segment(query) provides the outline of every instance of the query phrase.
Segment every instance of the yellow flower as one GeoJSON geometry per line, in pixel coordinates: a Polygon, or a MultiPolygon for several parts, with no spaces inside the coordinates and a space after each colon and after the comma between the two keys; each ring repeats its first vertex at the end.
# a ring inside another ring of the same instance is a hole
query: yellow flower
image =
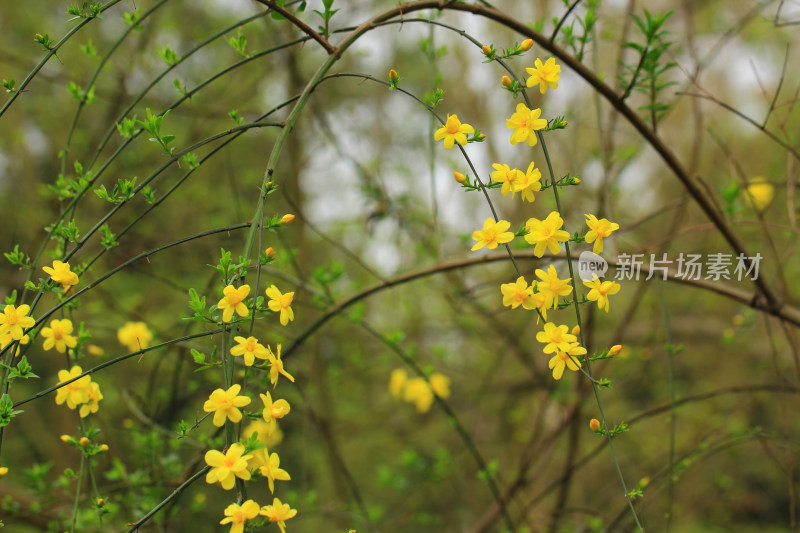
{"type": "Polygon", "coordinates": [[[590,430],[594,432],[598,432],[600,430],[601,424],[598,419],[592,418],[589,423],[590,430]]]}
{"type": "Polygon", "coordinates": [[[249,499],[240,506],[234,503],[229,505],[224,511],[225,517],[219,523],[223,524],[231,523],[230,533],[243,533],[244,529],[244,525],[247,520],[251,520],[259,515],[260,507],[254,500],[249,499]]]}
{"type": "Polygon", "coordinates": [[[220,388],[213,391],[206,402],[204,403],[203,410],[209,413],[214,412],[213,423],[215,426],[220,427],[224,425],[226,418],[234,423],[238,423],[242,418],[242,413],[238,408],[243,407],[251,403],[251,399],[245,396],[238,396],[241,389],[240,384],[234,384],[226,391],[220,388]]]}
{"type": "Polygon", "coordinates": [[[517,180],[522,179],[525,175],[518,169],[511,169],[508,165],[496,163],[492,165],[495,171],[491,173],[491,179],[496,182],[502,183],[501,193],[505,197],[510,191],[513,197],[516,191],[515,186],[517,180]]]}
{"type": "Polygon", "coordinates": [[[602,281],[595,275],[593,281],[583,281],[583,284],[587,287],[591,289],[586,297],[591,301],[597,301],[598,308],[607,312],[609,312],[610,305],[608,296],[618,293],[621,288],[619,284],[613,281],[602,281]]]}
{"type": "Polygon", "coordinates": [[[543,65],[539,57],[535,61],[535,68],[526,68],[527,73],[530,75],[526,83],[527,87],[532,87],[538,84],[541,94],[545,94],[549,86],[554,89],[558,88],[559,74],[561,71],[561,66],[555,63],[555,58],[550,57],[543,65]]]}
{"type": "Polygon", "coordinates": [[[43,348],[46,351],[51,349],[55,346],[56,350],[60,353],[65,353],[67,347],[74,348],[77,343],[77,337],[70,335],[73,331],[73,323],[68,319],[59,320],[55,319],[50,322],[50,327],[45,327],[41,329],[41,334],[44,339],[43,348]]]}
{"type": "Polygon", "coordinates": [[[533,292],[533,286],[529,287],[523,276],[519,276],[515,283],[501,284],[501,290],[503,297],[503,305],[515,309],[521,305],[526,309],[532,310],[536,307],[532,298],[533,292]]]}
{"type": "Polygon", "coordinates": [[[513,240],[514,234],[507,231],[510,227],[510,222],[502,220],[495,223],[494,219],[490,217],[485,220],[483,228],[472,233],[472,238],[478,242],[470,249],[473,251],[479,250],[485,246],[489,249],[495,249],[500,244],[504,244],[513,240]]]}
{"type": "Polygon", "coordinates": [[[271,311],[276,312],[280,312],[280,321],[281,325],[286,326],[288,322],[294,320],[294,314],[291,305],[293,300],[294,292],[281,293],[275,285],[272,285],[266,289],[266,294],[270,299],[268,306],[271,311]]]}
{"type": "MultiPolygon", "coordinates": [[[[12,337],[11,331],[6,329],[4,333],[1,325],[0,327],[0,350],[4,349],[10,344],[15,341],[12,337]]],[[[29,343],[31,337],[27,334],[17,341],[18,343],[14,351],[13,357],[15,357],[20,353],[21,349],[21,345],[25,345],[29,343]]]]}
{"type": "Polygon", "coordinates": [[[534,245],[534,255],[537,257],[542,257],[546,248],[552,253],[556,254],[560,252],[560,242],[568,241],[570,237],[569,233],[560,229],[564,222],[560,215],[557,211],[552,211],[544,221],[534,218],[529,218],[525,225],[527,233],[524,238],[529,244],[534,245]]]}
{"type": "Polygon", "coordinates": [[[91,382],[87,389],[88,401],[80,406],[79,413],[81,418],[85,418],[91,413],[96,413],[99,408],[99,401],[103,399],[103,396],[100,390],[99,384],[95,382],[91,382]]]}
{"type": "Polygon", "coordinates": [[[541,269],[536,269],[534,274],[541,279],[537,283],[537,288],[540,294],[546,295],[545,308],[557,308],[558,296],[567,296],[572,292],[571,279],[559,279],[555,267],[551,264],[548,268],[547,272],[541,269]]]}
{"type": "Polygon", "coordinates": [[[276,386],[280,375],[283,375],[292,382],[295,381],[294,377],[284,369],[283,361],[281,359],[281,346],[279,343],[276,347],[277,353],[273,353],[271,349],[268,349],[268,355],[270,370],[270,380],[274,387],[276,386]]]}
{"type": "Polygon", "coordinates": [[[549,368],[552,369],[554,379],[560,380],[563,375],[565,367],[573,371],[578,371],[581,365],[581,361],[578,357],[587,353],[586,349],[582,347],[577,343],[572,343],[563,351],[559,350],[549,361],[549,368]]]}
{"type": "Polygon", "coordinates": [[[406,371],[402,369],[396,369],[392,371],[390,376],[389,389],[392,396],[396,398],[400,397],[404,390],[407,382],[408,378],[406,371]]]}
{"type": "Polygon", "coordinates": [[[147,348],[153,337],[153,335],[144,322],[126,322],[124,326],[117,331],[117,335],[118,341],[132,352],[147,348]]]}
{"type": "Polygon", "coordinates": [[[587,243],[592,243],[594,241],[593,252],[597,254],[602,253],[603,249],[603,239],[611,235],[612,232],[618,230],[620,226],[616,223],[613,223],[604,218],[599,220],[592,214],[585,214],[586,218],[587,218],[586,223],[590,230],[586,234],[584,238],[587,243]]]}
{"type": "Polygon", "coordinates": [[[516,112],[506,121],[507,128],[514,130],[510,139],[511,144],[515,145],[521,142],[525,142],[530,146],[535,146],[538,141],[535,131],[547,128],[547,120],[538,118],[541,114],[541,109],[537,108],[532,110],[527,107],[524,103],[519,103],[516,108],[516,112]]]}
{"type": "Polygon", "coordinates": [[[285,521],[290,519],[297,515],[297,510],[291,508],[289,504],[283,504],[279,498],[274,498],[272,505],[265,506],[261,508],[260,514],[269,518],[269,522],[277,522],[280,528],[282,533],[285,533],[285,521]]]}
{"type": "Polygon", "coordinates": [[[0,478],[8,474],[9,468],[7,467],[0,467],[0,478]]]}
{"type": "Polygon", "coordinates": [[[764,177],[759,176],[752,179],[746,188],[744,197],[747,204],[759,212],[764,211],[770,205],[774,198],[775,190],[773,185],[767,182],[764,177]]]}
{"type": "Polygon", "coordinates": [[[429,379],[431,389],[435,395],[447,399],[450,395],[450,378],[437,372],[434,372],[429,379]]]}
{"type": "Polygon", "coordinates": [[[208,484],[220,483],[223,489],[230,490],[234,486],[236,476],[245,481],[250,479],[250,473],[247,469],[247,465],[251,455],[243,455],[245,450],[244,446],[239,443],[233,443],[225,454],[215,450],[209,450],[205,455],[205,462],[212,467],[205,477],[208,484]]]}
{"type": "Polygon", "coordinates": [[[532,203],[535,201],[534,192],[537,192],[541,190],[541,173],[539,169],[535,168],[534,162],[531,162],[528,167],[525,173],[520,172],[520,175],[513,185],[513,192],[520,192],[522,200],[532,203]]]}
{"type": "MultiPolygon", "coordinates": [[[[530,298],[530,302],[535,309],[539,309],[543,319],[547,321],[547,310],[551,305],[551,297],[549,293],[540,291],[540,292],[533,292],[530,298]]],[[[539,320],[537,315],[537,325],[539,320]]]]}
{"type": "Polygon", "coordinates": [[[42,268],[46,273],[50,275],[51,279],[56,282],[62,284],[65,293],[68,291],[70,287],[79,283],[78,275],[71,271],[69,263],[65,263],[54,259],[52,267],[43,266],[42,268]]]}
{"type": "Polygon", "coordinates": [[[428,411],[434,400],[434,394],[428,382],[424,379],[420,377],[416,377],[409,380],[406,385],[403,399],[408,402],[415,403],[419,413],[424,413],[428,411]]]}
{"type": "Polygon", "coordinates": [[[274,493],[274,480],[291,480],[290,475],[284,470],[280,468],[280,459],[277,453],[269,454],[266,449],[260,449],[254,452],[254,457],[257,457],[258,469],[260,474],[268,479],[269,488],[271,493],[274,493]]]}
{"type": "Polygon", "coordinates": [[[245,365],[249,367],[253,365],[255,358],[264,360],[268,359],[269,349],[259,343],[257,338],[251,336],[246,339],[240,336],[235,336],[234,341],[239,344],[232,347],[230,351],[231,355],[236,357],[243,356],[245,365]]]}
{"type": "Polygon", "coordinates": [[[467,144],[467,138],[465,134],[474,132],[474,128],[470,125],[466,123],[462,124],[456,115],[448,115],[444,126],[436,131],[433,140],[438,141],[444,139],[444,147],[449,150],[453,147],[456,142],[462,146],[467,144]]]}
{"type": "Polygon", "coordinates": [[[248,440],[253,433],[257,433],[257,437],[258,441],[268,447],[272,447],[278,445],[283,439],[283,434],[279,426],[275,425],[272,434],[269,433],[269,424],[262,420],[254,420],[244,429],[242,435],[243,439],[248,440]]]}
{"type": "Polygon", "coordinates": [[[233,316],[234,310],[240,317],[245,317],[249,315],[249,310],[243,301],[250,292],[250,285],[244,284],[237,289],[232,285],[226,286],[223,290],[223,298],[217,303],[217,308],[223,311],[222,320],[226,323],[230,322],[233,316]]]}
{"type": "Polygon", "coordinates": [[[564,325],[557,326],[549,321],[544,326],[544,330],[537,333],[536,337],[537,341],[547,344],[543,350],[545,354],[552,353],[558,351],[566,351],[570,349],[571,344],[577,341],[576,336],[568,333],[568,326],[564,325]]]}
{"type": "Polygon", "coordinates": [[[0,317],[0,333],[4,332],[10,334],[12,340],[21,340],[23,336],[23,328],[29,328],[35,325],[35,321],[32,317],[26,316],[30,311],[30,305],[24,304],[17,307],[13,305],[6,305],[0,317]]]}
{"type": "MultiPolygon", "coordinates": [[[[55,401],[58,406],[66,402],[69,409],[75,409],[79,405],[89,402],[89,390],[91,378],[87,375],[58,389],[55,401]]],[[[69,370],[60,370],[58,373],[59,384],[68,381],[77,377],[82,373],[82,368],[76,365],[69,370]]]]}
{"type": "Polygon", "coordinates": [[[277,424],[276,420],[282,418],[288,414],[289,414],[291,408],[289,403],[283,399],[279,399],[273,402],[270,392],[265,393],[267,394],[260,394],[260,397],[264,405],[262,415],[267,424],[267,434],[271,436],[277,424]]]}

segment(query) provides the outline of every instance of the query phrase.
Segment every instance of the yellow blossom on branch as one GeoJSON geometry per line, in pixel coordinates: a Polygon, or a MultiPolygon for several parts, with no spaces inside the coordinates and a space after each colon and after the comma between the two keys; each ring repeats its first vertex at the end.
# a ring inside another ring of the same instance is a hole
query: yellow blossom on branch
{"type": "Polygon", "coordinates": [[[276,353],[273,353],[271,349],[268,349],[268,357],[270,369],[270,381],[274,387],[276,386],[280,375],[284,376],[292,382],[295,381],[294,377],[285,370],[281,356],[281,346],[279,343],[276,347],[276,353]]]}
{"type": "Polygon", "coordinates": [[[238,408],[251,404],[251,398],[244,396],[238,396],[242,386],[238,384],[234,384],[226,391],[220,388],[213,391],[206,402],[204,403],[203,410],[209,413],[214,412],[213,424],[218,427],[222,427],[227,419],[234,423],[238,423],[242,418],[242,413],[238,408]]]}
{"type": "Polygon", "coordinates": [[[533,292],[533,286],[529,287],[523,276],[519,276],[515,283],[501,284],[501,292],[503,296],[503,305],[515,309],[521,305],[526,309],[530,310],[536,308],[532,298],[533,292]]]}
{"type": "Polygon", "coordinates": [[[534,255],[537,257],[542,257],[546,248],[555,255],[561,251],[560,242],[568,241],[570,237],[569,233],[560,229],[564,222],[560,215],[557,211],[552,211],[544,221],[534,218],[529,218],[525,225],[527,232],[524,238],[527,242],[534,246],[534,255]]]}
{"type": "Polygon", "coordinates": [[[281,325],[286,326],[288,322],[294,320],[294,314],[291,305],[293,300],[294,292],[281,293],[275,285],[271,285],[266,291],[267,298],[270,298],[268,305],[269,309],[274,312],[280,312],[280,321],[281,325]]]}
{"type": "Polygon", "coordinates": [[[496,222],[490,217],[485,220],[483,228],[472,233],[472,238],[478,242],[470,249],[473,251],[479,250],[485,246],[489,249],[495,249],[500,244],[504,244],[513,240],[514,234],[507,231],[510,227],[510,222],[503,220],[496,222]]]}
{"type": "Polygon", "coordinates": [[[144,322],[126,322],[124,326],[117,331],[117,337],[119,342],[133,352],[149,347],[153,335],[144,322]]]}
{"type": "Polygon", "coordinates": [[[46,351],[55,347],[59,353],[65,353],[67,348],[75,348],[78,338],[70,334],[73,332],[73,323],[68,319],[61,320],[55,319],[50,322],[50,326],[42,328],[41,335],[44,339],[43,348],[46,351]]]}
{"type": "Polygon", "coordinates": [[[252,336],[245,339],[244,337],[239,336],[235,336],[234,341],[238,344],[230,349],[231,355],[235,357],[243,356],[245,365],[249,367],[253,365],[256,358],[264,360],[267,360],[269,352],[268,348],[260,344],[257,338],[252,336]]]}
{"type": "Polygon", "coordinates": [[[100,390],[99,384],[95,382],[91,382],[86,390],[88,397],[88,401],[80,406],[79,413],[81,418],[85,418],[91,413],[96,413],[99,408],[99,401],[103,399],[103,396],[100,390]]]}
{"type": "Polygon", "coordinates": [[[560,65],[556,64],[555,59],[551,57],[543,64],[540,58],[535,59],[535,68],[526,68],[527,73],[530,75],[526,82],[527,87],[532,87],[538,84],[541,94],[545,94],[548,88],[557,89],[561,70],[560,65]]]}
{"type": "Polygon", "coordinates": [[[291,480],[290,475],[284,470],[280,468],[280,459],[277,453],[270,454],[266,449],[260,449],[253,453],[255,461],[251,461],[251,464],[257,464],[259,473],[268,479],[269,488],[271,493],[274,493],[274,480],[291,480]]]}
{"type": "Polygon", "coordinates": [[[31,337],[27,334],[17,341],[13,340],[10,330],[6,330],[3,333],[3,329],[4,328],[0,327],[0,350],[4,349],[13,342],[19,342],[14,350],[14,354],[13,357],[16,357],[19,353],[21,349],[21,345],[25,345],[29,343],[31,337]]]}
{"type": "Polygon", "coordinates": [[[269,518],[269,522],[276,522],[280,528],[282,533],[285,533],[285,521],[290,519],[297,515],[297,510],[291,508],[289,504],[283,504],[279,498],[274,498],[272,505],[268,505],[261,508],[260,514],[269,518]]]}
{"type": "Polygon", "coordinates": [[[572,292],[571,279],[559,279],[555,267],[551,264],[548,268],[547,272],[541,269],[536,269],[534,274],[541,279],[537,283],[537,288],[540,294],[544,294],[546,298],[544,308],[557,308],[558,296],[567,296],[572,292]]]}
{"type": "Polygon", "coordinates": [[[277,420],[289,414],[291,408],[289,403],[283,399],[279,399],[273,402],[270,392],[266,392],[266,394],[259,394],[264,406],[262,411],[262,415],[267,424],[267,429],[268,435],[271,435],[274,431],[277,424],[277,420]]]}
{"type": "Polygon", "coordinates": [[[243,301],[248,295],[250,291],[250,286],[245,284],[237,288],[230,284],[223,289],[223,298],[217,303],[217,308],[223,311],[222,320],[226,323],[230,322],[233,316],[234,310],[240,317],[248,317],[249,310],[243,301]]]}
{"type": "Polygon", "coordinates": [[[470,125],[466,123],[462,124],[456,115],[448,115],[445,125],[437,130],[434,135],[434,141],[444,140],[444,147],[449,150],[457,143],[463,146],[467,144],[467,138],[465,134],[474,132],[474,128],[470,125]]]}
{"type": "Polygon", "coordinates": [[[583,281],[583,284],[587,287],[591,289],[586,298],[591,301],[596,301],[599,309],[609,312],[610,303],[608,296],[613,295],[619,292],[622,287],[614,281],[602,281],[595,274],[593,281],[583,281]]]}
{"type": "Polygon", "coordinates": [[[69,263],[54,260],[52,267],[43,266],[42,270],[48,274],[52,280],[62,285],[64,292],[68,291],[70,287],[79,283],[78,275],[71,271],[69,263]]]}
{"type": "Polygon", "coordinates": [[[510,139],[511,144],[515,145],[522,142],[526,142],[530,146],[535,146],[538,141],[535,131],[546,128],[548,123],[547,120],[539,118],[542,110],[538,108],[531,110],[523,103],[519,103],[516,108],[516,112],[506,121],[507,128],[514,130],[510,139]]]}
{"type": "Polygon", "coordinates": [[[758,176],[751,180],[745,189],[744,199],[746,203],[758,212],[764,211],[773,201],[775,193],[775,187],[762,176],[758,176]]]}
{"type": "Polygon", "coordinates": [[[579,357],[586,354],[588,351],[577,343],[571,343],[564,351],[560,350],[549,360],[549,367],[553,372],[553,379],[560,380],[563,375],[565,367],[573,371],[578,371],[582,364],[579,357]]]}
{"type": "Polygon", "coordinates": [[[23,329],[33,327],[36,321],[31,317],[27,316],[30,311],[30,305],[24,304],[17,307],[13,305],[6,305],[3,311],[0,315],[0,333],[9,333],[12,340],[21,340],[23,336],[23,329]]]}
{"type": "MultiPolygon", "coordinates": [[[[81,404],[89,402],[89,391],[91,378],[87,375],[68,384],[58,389],[55,401],[58,406],[66,402],[67,406],[71,409],[75,409],[81,404]]],[[[66,382],[79,376],[83,373],[80,366],[75,365],[69,370],[60,370],[58,373],[59,384],[66,382]]]]}
{"type": "Polygon", "coordinates": [[[598,220],[597,217],[592,214],[586,214],[586,223],[590,230],[586,234],[584,238],[587,243],[592,243],[594,241],[593,252],[597,254],[602,253],[603,249],[603,239],[610,236],[611,233],[619,229],[619,225],[604,218],[598,220]]]}
{"type": "Polygon", "coordinates": [[[556,326],[554,323],[549,322],[544,325],[544,330],[537,333],[536,340],[546,345],[543,350],[545,354],[552,353],[558,351],[565,351],[570,349],[571,344],[577,341],[576,336],[568,333],[569,328],[565,325],[556,326]]]}
{"type": "Polygon", "coordinates": [[[216,450],[209,450],[205,455],[205,462],[212,467],[205,477],[208,484],[220,483],[223,489],[228,490],[232,489],[235,483],[235,478],[238,477],[243,480],[249,480],[251,476],[247,468],[248,461],[252,456],[248,454],[244,455],[245,447],[239,443],[233,443],[225,454],[216,450]]]}
{"type": "Polygon", "coordinates": [[[523,178],[524,174],[518,169],[512,169],[506,164],[496,163],[492,165],[495,170],[490,176],[493,181],[503,184],[501,190],[502,195],[505,196],[510,192],[513,198],[515,191],[515,185],[518,180],[523,178]]]}
{"type": "Polygon", "coordinates": [[[251,520],[259,516],[260,510],[260,505],[250,498],[241,505],[233,503],[229,505],[224,511],[225,518],[219,522],[223,525],[230,523],[231,525],[230,533],[243,533],[245,524],[247,520],[251,520]]]}
{"type": "Polygon", "coordinates": [[[535,201],[534,192],[537,192],[541,190],[541,173],[539,169],[535,168],[534,162],[531,162],[524,173],[520,171],[520,175],[513,185],[513,192],[520,192],[522,200],[532,203],[535,201]]]}

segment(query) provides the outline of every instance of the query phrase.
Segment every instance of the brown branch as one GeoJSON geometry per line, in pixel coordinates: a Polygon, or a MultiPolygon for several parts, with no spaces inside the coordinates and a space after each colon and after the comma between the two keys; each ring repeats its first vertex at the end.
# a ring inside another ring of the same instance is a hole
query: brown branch
{"type": "Polygon", "coordinates": [[[293,14],[277,4],[272,0],[254,0],[257,2],[265,5],[288,20],[304,33],[319,43],[328,53],[330,55],[337,53],[337,49],[326,39],[306,24],[300,20],[293,14]]]}

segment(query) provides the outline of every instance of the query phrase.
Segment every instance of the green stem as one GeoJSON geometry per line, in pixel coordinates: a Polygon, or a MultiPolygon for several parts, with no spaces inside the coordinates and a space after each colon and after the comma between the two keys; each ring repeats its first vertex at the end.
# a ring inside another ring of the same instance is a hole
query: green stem
{"type": "MultiPolygon", "coordinates": [[[[603,426],[606,430],[606,435],[618,475],[627,501],[635,521],[640,531],[645,532],[640,522],[627,488],[616,453],[615,449],[603,409],[596,381],[593,375],[590,358],[586,356],[585,360],[586,368],[594,394],[603,426]]],[[[564,242],[568,268],[573,287],[573,301],[577,323],[580,329],[579,333],[581,345],[586,347],[584,337],[577,291],[577,283],[572,262],[569,241],[564,242]]],[[[544,137],[538,130],[537,136],[542,147],[549,173],[558,212],[562,214],[562,210],[554,173],[544,137]]]]}

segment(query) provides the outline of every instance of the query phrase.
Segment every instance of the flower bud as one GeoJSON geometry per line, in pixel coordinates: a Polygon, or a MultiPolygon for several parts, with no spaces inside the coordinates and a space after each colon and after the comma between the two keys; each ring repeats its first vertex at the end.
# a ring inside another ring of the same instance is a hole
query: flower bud
{"type": "Polygon", "coordinates": [[[479,141],[480,140],[482,140],[486,138],[486,135],[482,133],[478,136],[479,141]]]}
{"type": "Polygon", "coordinates": [[[492,48],[487,45],[483,45],[482,47],[482,51],[484,55],[489,56],[492,52],[492,48]]]}
{"type": "Polygon", "coordinates": [[[280,219],[280,223],[285,225],[290,223],[295,219],[295,215],[291,214],[286,214],[280,219]]]}
{"type": "Polygon", "coordinates": [[[268,190],[272,188],[274,184],[273,181],[268,181],[265,185],[265,189],[268,190]]]}
{"type": "Polygon", "coordinates": [[[523,51],[527,51],[531,49],[533,45],[533,40],[529,38],[529,39],[524,40],[521,44],[520,43],[519,50],[523,51]]]}
{"type": "Polygon", "coordinates": [[[609,350],[608,355],[612,357],[618,355],[624,346],[620,345],[613,345],[609,350]]]}
{"type": "Polygon", "coordinates": [[[580,327],[581,326],[577,325],[573,327],[571,331],[571,334],[576,336],[579,335],[580,331],[580,327]]]}
{"type": "Polygon", "coordinates": [[[458,171],[454,171],[454,180],[461,184],[465,184],[466,182],[466,176],[458,171]]]}
{"type": "Polygon", "coordinates": [[[105,503],[105,500],[102,498],[97,498],[96,503],[97,506],[99,507],[103,507],[105,503]]]}
{"type": "Polygon", "coordinates": [[[274,247],[268,247],[265,251],[266,256],[269,258],[275,257],[274,256],[275,252],[273,248],[274,247]]]}
{"type": "Polygon", "coordinates": [[[69,435],[64,434],[60,436],[60,440],[65,443],[67,443],[71,442],[72,439],[73,438],[69,435]]]}
{"type": "Polygon", "coordinates": [[[5,476],[8,472],[9,471],[8,467],[0,467],[0,477],[1,477],[5,476]]]}
{"type": "Polygon", "coordinates": [[[391,69],[389,72],[388,76],[390,81],[393,82],[397,82],[399,78],[398,74],[395,69],[391,69]]]}
{"type": "Polygon", "coordinates": [[[41,41],[43,38],[43,36],[39,33],[35,33],[34,38],[35,41],[41,41]]]}
{"type": "Polygon", "coordinates": [[[89,443],[90,442],[88,438],[86,437],[81,437],[80,441],[79,439],[79,444],[82,446],[87,446],[89,443]]]}
{"type": "Polygon", "coordinates": [[[598,419],[592,418],[589,423],[589,426],[592,431],[599,431],[601,425],[598,419]]]}
{"type": "Polygon", "coordinates": [[[102,452],[108,451],[109,450],[109,446],[106,444],[102,444],[99,446],[99,450],[102,452]]]}
{"type": "Polygon", "coordinates": [[[501,77],[501,85],[504,87],[510,87],[512,83],[512,81],[510,77],[506,75],[505,75],[501,77]]]}

